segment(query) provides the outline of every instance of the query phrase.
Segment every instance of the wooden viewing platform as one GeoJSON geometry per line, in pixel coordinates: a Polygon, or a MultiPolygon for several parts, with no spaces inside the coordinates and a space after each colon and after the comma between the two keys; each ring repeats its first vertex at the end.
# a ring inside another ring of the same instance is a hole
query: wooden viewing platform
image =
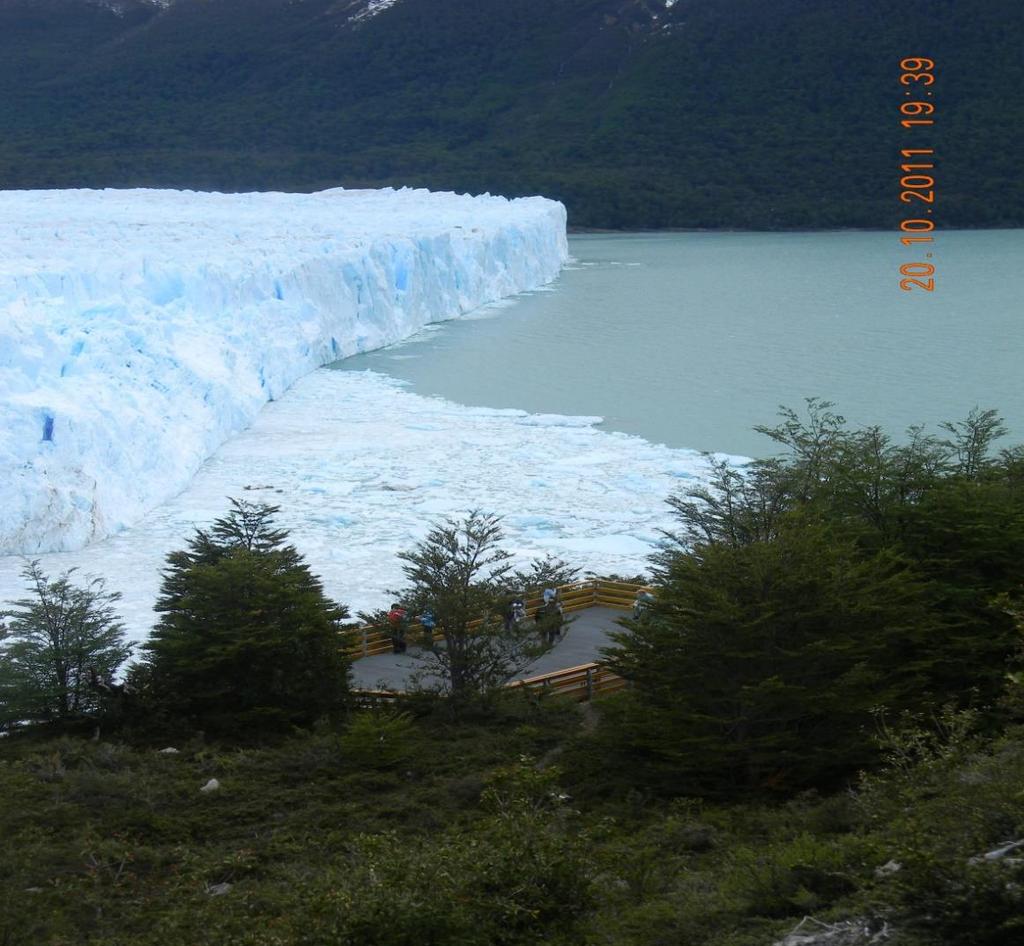
{"type": "MultiPolygon", "coordinates": [[[[558,591],[566,615],[572,617],[561,640],[529,666],[520,677],[509,683],[509,687],[524,687],[584,701],[624,688],[625,682],[598,661],[600,649],[610,643],[609,633],[621,629],[617,620],[632,610],[637,593],[648,588],[641,585],[595,579],[559,586],[558,591]]],[[[346,651],[353,661],[352,670],[356,692],[370,699],[393,700],[401,694],[410,676],[421,664],[414,650],[403,654],[393,654],[389,629],[369,626],[350,631],[346,651]]],[[[412,648],[424,633],[418,624],[411,624],[407,636],[412,648]]],[[[526,598],[527,614],[532,615],[542,603],[542,596],[526,598]]],[[[434,640],[442,640],[443,636],[435,631],[434,640]]]]}

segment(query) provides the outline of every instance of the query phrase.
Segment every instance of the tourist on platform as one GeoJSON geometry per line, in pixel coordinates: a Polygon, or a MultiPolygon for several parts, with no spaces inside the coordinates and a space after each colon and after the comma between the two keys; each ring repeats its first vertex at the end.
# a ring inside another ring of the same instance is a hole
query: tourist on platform
{"type": "Polygon", "coordinates": [[[561,639],[565,622],[563,605],[557,596],[551,603],[552,611],[552,622],[550,632],[550,643],[553,645],[556,641],[561,639]]]}
{"type": "Polygon", "coordinates": [[[506,608],[504,616],[504,630],[509,631],[520,624],[526,618],[526,606],[522,597],[517,596],[510,601],[506,608]]]}
{"type": "Polygon", "coordinates": [[[423,611],[419,617],[419,622],[423,630],[423,645],[426,649],[433,650],[434,646],[434,636],[436,625],[436,619],[432,611],[428,608],[423,611]]]}
{"type": "Polygon", "coordinates": [[[564,621],[564,615],[562,607],[556,596],[551,598],[538,609],[536,618],[540,631],[541,641],[546,643],[551,647],[560,637],[564,621]]]}
{"type": "Polygon", "coordinates": [[[638,620],[642,618],[655,600],[654,594],[642,589],[638,591],[634,602],[632,615],[634,620],[638,620]]]}
{"type": "Polygon", "coordinates": [[[399,603],[393,603],[387,617],[389,623],[392,646],[395,654],[405,653],[407,648],[406,635],[408,624],[408,613],[399,603]]]}

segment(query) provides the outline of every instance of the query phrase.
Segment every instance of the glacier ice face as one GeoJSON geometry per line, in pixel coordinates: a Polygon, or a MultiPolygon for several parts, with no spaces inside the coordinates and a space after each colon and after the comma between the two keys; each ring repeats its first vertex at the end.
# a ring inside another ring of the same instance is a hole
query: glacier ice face
{"type": "MultiPolygon", "coordinates": [[[[157,618],[153,610],[167,553],[182,548],[194,531],[228,512],[228,496],[281,506],[277,520],[323,582],[326,593],[358,612],[388,605],[391,590],[407,584],[397,555],[422,539],[434,521],[476,508],[503,516],[504,546],[520,565],[547,552],[599,573],[633,574],[645,570],[663,532],[677,525],[665,500],[672,492],[708,482],[710,459],[694,451],[653,444],[635,436],[600,430],[596,419],[529,414],[520,410],[471,407],[411,393],[399,382],[374,373],[323,369],[301,378],[280,400],[265,407],[251,427],[219,448],[184,491],[154,510],[143,522],[82,551],[41,555],[42,568],[52,577],[70,568],[107,578],[109,588],[125,595],[117,607],[133,639],[143,639],[157,618]]],[[[26,596],[19,557],[0,557],[0,604],[26,596]]]]}
{"type": "Polygon", "coordinates": [[[146,190],[0,192],[0,554],[76,549],[116,532],[185,487],[202,462],[228,437],[248,427],[263,406],[317,366],[405,338],[425,326],[552,280],[568,256],[563,205],[540,198],[473,197],[416,190],[349,191],[339,189],[312,194],[215,194],[146,190]]]}

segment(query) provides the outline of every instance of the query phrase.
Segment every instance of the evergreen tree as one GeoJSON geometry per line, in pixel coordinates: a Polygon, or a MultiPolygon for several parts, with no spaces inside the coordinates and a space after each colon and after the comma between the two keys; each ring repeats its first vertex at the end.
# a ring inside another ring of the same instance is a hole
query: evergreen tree
{"type": "Polygon", "coordinates": [[[950,434],[950,439],[942,442],[956,459],[956,471],[963,476],[972,479],[978,479],[986,469],[992,468],[994,462],[990,455],[992,443],[1007,433],[1007,427],[994,409],[982,410],[976,406],[962,422],[946,422],[941,425],[942,429],[950,434]]]}
{"type": "Polygon", "coordinates": [[[27,563],[22,573],[34,596],[14,602],[13,608],[0,612],[0,722],[7,727],[21,721],[67,720],[95,713],[99,705],[99,691],[91,685],[91,676],[104,681],[113,676],[131,651],[114,608],[121,594],[107,591],[103,580],[94,578],[82,586],[72,584],[73,569],[51,582],[36,561],[27,563]]]}
{"type": "Polygon", "coordinates": [[[868,762],[872,751],[864,729],[871,707],[932,712],[944,704],[993,703],[1000,694],[1016,637],[1013,620],[997,600],[1018,593],[1024,546],[1024,467],[1019,449],[991,457],[991,445],[1005,430],[996,412],[974,409],[964,422],[942,425],[951,438],[941,441],[913,427],[905,444],[896,444],[877,427],[851,431],[828,403],[811,399],[806,420],[785,408],[778,426],[757,428],[787,449],[783,455],[738,469],[719,463],[708,486],[670,500],[681,526],[656,559],[657,605],[618,639],[609,660],[635,687],[620,720],[632,740],[676,775],[696,787],[766,784],[805,785],[828,781],[868,762]]]}
{"type": "Polygon", "coordinates": [[[627,742],[644,753],[683,790],[714,794],[744,789],[789,789],[830,783],[868,763],[873,755],[868,727],[873,707],[906,705],[920,683],[911,672],[902,672],[903,654],[925,635],[928,622],[920,587],[900,559],[888,551],[866,558],[822,524],[798,516],[785,520],[774,540],[737,546],[711,542],[675,556],[659,583],[657,600],[641,620],[629,623],[606,654],[610,667],[633,683],[633,691],[617,721],[627,742]]]}
{"type": "Polygon", "coordinates": [[[473,510],[462,521],[448,520],[433,527],[425,539],[412,550],[399,555],[411,587],[400,596],[412,614],[431,609],[444,640],[441,646],[424,655],[425,665],[419,677],[430,680],[457,703],[488,694],[507,682],[536,656],[539,650],[531,627],[508,625],[501,619],[510,569],[509,554],[498,547],[502,534],[498,517],[473,510]]]}
{"type": "Polygon", "coordinates": [[[510,573],[506,581],[507,588],[510,592],[529,593],[537,593],[546,588],[553,588],[571,584],[577,580],[580,570],[564,560],[549,553],[544,557],[533,560],[526,569],[518,569],[510,573]]]}
{"type": "Polygon", "coordinates": [[[288,534],[271,526],[279,507],[231,500],[232,510],[208,531],[199,529],[186,548],[170,554],[157,609],[163,615],[145,646],[146,663],[140,675],[158,706],[173,717],[188,719],[198,726],[222,732],[306,724],[341,707],[346,690],[347,669],[338,635],[348,611],[325,596],[322,587],[294,547],[285,543],[288,534]]]}
{"type": "Polygon", "coordinates": [[[938,622],[928,647],[919,656],[922,674],[936,702],[971,700],[988,706],[1003,689],[1006,658],[1015,648],[1016,634],[1013,618],[1000,603],[1001,596],[1021,593],[1024,556],[1024,485],[1005,465],[986,462],[987,471],[978,479],[966,472],[950,476],[907,511],[901,547],[927,584],[930,607],[938,622]]]}

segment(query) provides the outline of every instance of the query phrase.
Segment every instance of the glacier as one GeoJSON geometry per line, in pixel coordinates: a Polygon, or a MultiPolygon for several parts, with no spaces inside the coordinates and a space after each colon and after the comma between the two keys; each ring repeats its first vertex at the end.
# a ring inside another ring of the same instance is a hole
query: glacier
{"type": "MultiPolygon", "coordinates": [[[[143,640],[157,618],[153,610],[167,553],[181,548],[194,531],[228,512],[228,496],[281,506],[277,518],[332,598],[348,605],[353,612],[386,606],[405,581],[397,553],[413,547],[436,521],[476,508],[503,516],[504,546],[519,565],[548,552],[599,574],[644,572],[665,531],[677,525],[665,500],[673,492],[706,484],[712,459],[695,451],[653,444],[637,436],[600,429],[600,418],[527,413],[521,410],[467,406],[413,393],[401,382],[378,373],[324,368],[304,376],[281,398],[265,407],[250,428],[221,445],[183,492],[161,505],[140,523],[83,550],[38,556],[51,577],[75,567],[79,576],[98,575],[124,596],[118,607],[132,640],[143,640]]],[[[0,603],[26,597],[19,556],[0,557],[0,603]]]]}
{"type": "Polygon", "coordinates": [[[568,257],[565,207],[537,196],[512,200],[408,189],[371,191],[335,189],[312,194],[220,194],[154,190],[0,191],[0,555],[74,550],[117,533],[184,489],[217,447],[252,424],[265,404],[280,398],[298,379],[326,363],[404,339],[424,327],[553,280],[568,257]]]}

